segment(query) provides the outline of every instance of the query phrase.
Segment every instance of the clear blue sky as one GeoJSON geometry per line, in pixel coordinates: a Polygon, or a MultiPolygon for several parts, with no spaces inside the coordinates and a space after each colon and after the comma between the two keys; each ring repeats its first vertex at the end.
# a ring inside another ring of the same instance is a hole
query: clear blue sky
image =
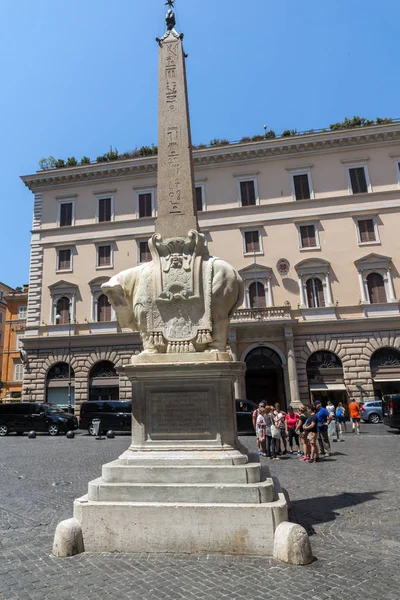
{"type": "MultiPolygon", "coordinates": [[[[35,172],[42,157],[52,155],[58,158],[87,155],[93,159],[113,146],[121,152],[157,141],[157,45],[153,39],[164,32],[165,0],[0,0],[1,147],[0,154],[2,188],[1,199],[1,231],[0,280],[14,287],[28,281],[30,232],[33,198],[18,176],[35,172]]],[[[215,137],[233,140],[263,132],[264,123],[278,132],[288,128],[302,130],[324,127],[349,115],[400,117],[399,36],[400,4],[398,0],[186,0],[176,0],[178,28],[185,33],[193,143],[207,143],[215,137]]]]}

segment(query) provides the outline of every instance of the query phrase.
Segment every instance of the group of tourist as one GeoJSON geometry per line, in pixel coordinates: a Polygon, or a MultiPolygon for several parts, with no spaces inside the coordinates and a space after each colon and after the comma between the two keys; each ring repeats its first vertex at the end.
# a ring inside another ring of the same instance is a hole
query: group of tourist
{"type": "MultiPolygon", "coordinates": [[[[302,461],[309,463],[313,463],[319,460],[321,456],[331,456],[330,436],[334,441],[344,441],[342,435],[347,432],[346,419],[346,409],[341,402],[335,407],[329,400],[325,409],[317,399],[313,404],[306,406],[301,406],[298,413],[290,406],[287,412],[283,411],[278,402],[274,406],[270,406],[262,400],[252,416],[253,424],[256,433],[258,453],[273,460],[280,460],[279,455],[290,454],[299,456],[302,461]]],[[[360,422],[361,418],[359,405],[353,400],[348,406],[349,415],[352,423],[353,432],[360,434],[360,422]]]]}

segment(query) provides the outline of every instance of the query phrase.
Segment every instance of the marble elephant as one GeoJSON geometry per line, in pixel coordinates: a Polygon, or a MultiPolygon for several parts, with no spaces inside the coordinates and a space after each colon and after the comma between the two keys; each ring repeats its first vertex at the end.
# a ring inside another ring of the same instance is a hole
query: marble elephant
{"type": "MultiPolygon", "coordinates": [[[[121,327],[128,328],[140,332],[145,352],[150,353],[165,352],[165,349],[156,348],[151,342],[146,327],[146,315],[155,299],[138,294],[139,282],[144,278],[150,276],[154,267],[152,261],[121,272],[102,285],[102,290],[107,296],[116,314],[121,327]]],[[[212,291],[211,302],[212,334],[213,340],[201,351],[216,351],[225,352],[228,338],[230,318],[236,309],[242,305],[244,297],[244,283],[240,276],[234,268],[226,262],[217,258],[213,258],[213,274],[211,286],[212,291]]]]}

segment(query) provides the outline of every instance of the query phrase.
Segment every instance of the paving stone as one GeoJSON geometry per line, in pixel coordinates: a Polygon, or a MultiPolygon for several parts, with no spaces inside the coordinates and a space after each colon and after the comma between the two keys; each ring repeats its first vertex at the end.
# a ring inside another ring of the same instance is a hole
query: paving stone
{"type": "MultiPolygon", "coordinates": [[[[78,435],[72,443],[64,437],[51,438],[39,434],[36,440],[10,435],[0,441],[0,600],[104,600],[117,597],[121,600],[164,600],[262,599],[269,598],[309,600],[395,600],[399,598],[400,573],[398,569],[400,558],[400,504],[398,462],[400,435],[387,430],[384,425],[362,425],[360,437],[348,432],[343,443],[332,444],[334,455],[316,464],[305,464],[296,457],[285,457],[279,462],[262,461],[289,491],[292,502],[291,520],[300,524],[309,532],[316,561],[305,568],[277,563],[271,558],[219,556],[186,556],[131,554],[85,554],[65,559],[57,559],[50,556],[56,524],[71,517],[73,499],[86,493],[88,481],[101,475],[101,464],[113,460],[129,446],[130,435],[100,443],[86,434],[78,435]]],[[[241,439],[251,452],[255,451],[255,437],[241,439]]]]}

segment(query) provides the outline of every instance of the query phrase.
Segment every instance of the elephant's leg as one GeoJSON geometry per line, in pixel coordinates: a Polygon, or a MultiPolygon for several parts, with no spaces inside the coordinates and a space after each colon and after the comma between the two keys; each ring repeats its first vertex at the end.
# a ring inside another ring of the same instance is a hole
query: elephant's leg
{"type": "Polygon", "coordinates": [[[227,343],[229,332],[229,319],[225,316],[213,315],[213,330],[212,332],[213,342],[209,343],[207,347],[207,351],[212,352],[226,352],[227,347],[227,343]]]}

